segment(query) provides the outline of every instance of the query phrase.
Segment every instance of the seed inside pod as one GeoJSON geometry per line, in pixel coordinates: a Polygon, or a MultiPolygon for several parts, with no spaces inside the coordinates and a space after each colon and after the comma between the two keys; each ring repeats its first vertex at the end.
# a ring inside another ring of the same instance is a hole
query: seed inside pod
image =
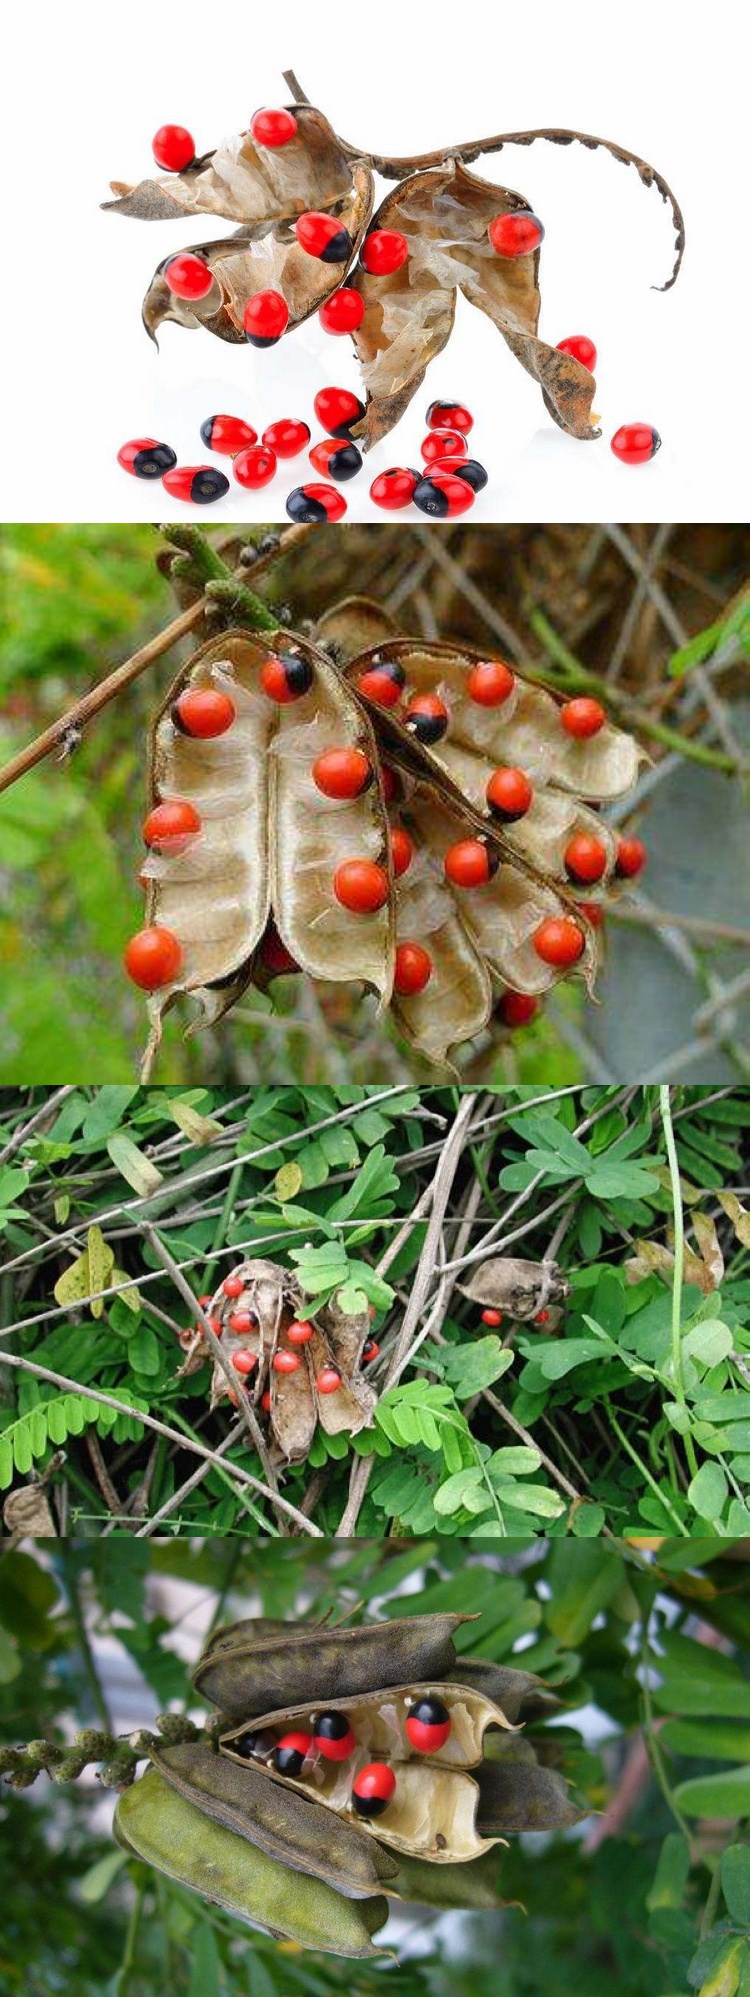
{"type": "Polygon", "coordinates": [[[294,1731],[282,1737],[274,1750],[273,1759],[277,1772],[292,1777],[298,1777],[302,1770],[305,1762],[313,1747],[313,1734],[301,1731],[294,1731]]]}
{"type": "Polygon", "coordinates": [[[404,720],[405,727],[421,743],[431,745],[441,739],[447,731],[449,723],[449,714],[446,705],[437,695],[431,694],[415,695],[407,704],[404,720]]]}
{"type": "Polygon", "coordinates": [[[316,1386],[320,1394],[331,1394],[336,1392],[340,1389],[342,1382],[342,1377],[338,1369],[332,1366],[325,1366],[316,1377],[316,1386]]]}
{"type": "Polygon", "coordinates": [[[357,682],[358,690],[367,698],[379,705],[390,707],[396,705],[401,697],[405,683],[405,673],[399,662],[375,655],[371,660],[368,666],[359,676],[357,682]]]}
{"type": "Polygon", "coordinates": [[[238,1336],[244,1336],[258,1327],[258,1317],[248,1309],[243,1309],[231,1313],[228,1320],[229,1329],[238,1336]]]}
{"type": "Polygon", "coordinates": [[[307,1322],[294,1320],[287,1327],[286,1335],[291,1345],[295,1347],[302,1346],[310,1342],[314,1334],[314,1328],[312,1324],[307,1322]]]}
{"type": "Polygon", "coordinates": [[[230,1299],[235,1299],[241,1295],[244,1287],[243,1278],[237,1275],[231,1275],[224,1280],[222,1287],[223,1294],[230,1299]]]}
{"type": "Polygon", "coordinates": [[[313,669],[311,664],[299,654],[290,651],[267,657],[262,667],[260,676],[263,692],[270,698],[283,705],[291,703],[308,692],[313,683],[313,669]]]}
{"type": "Polygon", "coordinates": [[[447,1707],[436,1697],[426,1697],[415,1702],[406,1720],[406,1733],[411,1744],[417,1751],[428,1754],[435,1753],[444,1746],[451,1733],[451,1720],[447,1707]]]}
{"type": "Polygon", "coordinates": [[[484,707],[493,708],[504,703],[512,693],[516,683],[514,674],[509,666],[500,660],[479,661],[471,670],[466,680],[466,690],[471,700],[484,707]]]}
{"type": "Polygon", "coordinates": [[[366,1818],[378,1817],[383,1814],[395,1794],[396,1780],[394,1773],[386,1764],[374,1762],[367,1765],[359,1771],[352,1786],[352,1803],[356,1813],[366,1818]]]}
{"type": "Polygon", "coordinates": [[[347,1715],[336,1711],[327,1711],[320,1714],[315,1723],[314,1744],[324,1758],[335,1762],[349,1759],[356,1746],[356,1740],[347,1715]]]}
{"type": "Polygon", "coordinates": [[[273,1369],[278,1373],[284,1375],[292,1374],[299,1369],[301,1361],[297,1354],[283,1350],[278,1350],[274,1356],[272,1363],[273,1369]]]}

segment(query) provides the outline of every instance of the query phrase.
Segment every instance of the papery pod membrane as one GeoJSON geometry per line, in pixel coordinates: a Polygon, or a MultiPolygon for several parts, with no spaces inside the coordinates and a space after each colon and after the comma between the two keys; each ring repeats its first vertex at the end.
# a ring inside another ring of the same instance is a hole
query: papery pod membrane
{"type": "Polygon", "coordinates": [[[114,1825],[116,1840],[127,1851],[227,1911],[301,1946],[358,1958],[378,1955],[370,1937],[387,1920],[387,1903],[381,1895],[355,1900],[344,1896],[320,1878],[291,1869],[217,1822],[208,1822],[206,1814],[167,1783],[155,1769],[151,1769],[118,1798],[114,1825]]]}
{"type": "MultiPolygon", "coordinates": [[[[267,1427],[283,1461],[303,1461],[309,1453],[318,1420],[326,1433],[356,1433],[371,1424],[377,1396],[360,1372],[362,1350],[370,1328],[367,1311],[347,1316],[334,1302],[322,1308],[309,1320],[314,1327],[313,1339],[296,1352],[300,1363],[294,1373],[277,1373],[272,1363],[289,1323],[306,1312],[305,1296],[290,1271],[258,1257],[235,1266],[229,1273],[242,1279],[243,1292],[229,1300],[220,1284],[206,1309],[221,1325],[222,1349],[230,1363],[236,1350],[253,1352],[258,1365],[243,1381],[261,1427],[267,1427]],[[320,1395],[315,1381],[323,1366],[333,1364],[341,1371],[342,1383],[335,1395],[320,1395]],[[229,1320],[235,1311],[250,1310],[258,1322],[249,1332],[233,1332],[229,1320]],[[268,1416],[259,1404],[267,1389],[271,1394],[271,1407],[268,1416]]],[[[199,1330],[187,1339],[188,1356],[182,1372],[193,1372],[204,1361],[209,1349],[199,1330]]],[[[227,1375],[214,1361],[211,1388],[211,1407],[228,1397],[227,1375]]]]}
{"type": "Polygon", "coordinates": [[[270,1624],[249,1618],[211,1633],[192,1678],[196,1689],[230,1718],[247,1721],[290,1702],[308,1698],[313,1686],[317,1702],[369,1693],[374,1684],[383,1687],[450,1678],[456,1661],[454,1632],[473,1617],[455,1613],[442,1613],[333,1630],[290,1623],[270,1624]]]}
{"type": "Polygon", "coordinates": [[[307,210],[326,211],[349,231],[355,254],[372,209],[372,176],[366,166],[349,158],[322,113],[310,106],[294,106],[299,131],[282,149],[257,147],[249,131],[231,139],[178,174],[145,181],[134,187],[113,182],[118,199],[103,206],[143,220],[202,214],[228,218],[243,225],[233,238],[188,246],[210,264],[215,284],[204,300],[184,301],[173,297],[163,275],[168,256],[160,263],[144,300],[143,320],[152,338],[165,318],[189,327],[202,324],[223,339],[244,342],[243,311],[249,297],[266,288],[281,291],[290,310],[290,328],[309,317],[342,284],[345,266],[327,264],[303,251],[294,234],[294,219],[307,210]]]}
{"type": "Polygon", "coordinates": [[[366,855],[389,872],[388,827],[378,777],[362,797],[343,803],[325,798],[312,782],[311,765],[316,755],[330,746],[360,746],[378,772],[377,748],[367,713],[327,658],[302,638],[288,632],[269,641],[236,629],[202,646],[172,684],[154,724],[151,750],[150,803],[177,796],[196,805],[203,831],[178,855],[150,854],[141,871],[148,884],[146,920],[172,929],[184,949],[181,977],[149,1000],[156,1045],[163,1013],[181,993],[194,993],[208,1019],[220,1017],[234,1002],[252,975],[252,958],[272,914],[282,940],[303,970],[313,977],[337,981],[363,980],[386,1002],[390,994],[393,956],[393,905],[361,918],[342,908],[333,894],[333,874],[341,859],[366,855]],[[227,733],[210,740],[192,738],[174,730],[170,708],[186,686],[219,688],[231,695],[237,716],[227,733]],[[273,651],[300,654],[314,669],[311,690],[290,705],[280,705],[263,695],[260,668],[273,651]]]}
{"type": "Polygon", "coordinates": [[[367,396],[366,416],[352,431],[366,451],[394,427],[423,381],[428,365],[445,346],[452,330],[457,290],[489,316],[524,369],[540,382],[548,411],[561,428],[582,440],[600,436],[590,417],[595,379],[581,363],[539,339],[537,331],[541,301],[538,286],[539,252],[509,260],[495,254],[487,234],[490,221],[499,214],[531,212],[524,196],[477,178],[457,161],[447,161],[443,166],[410,175],[385,199],[373,220],[373,228],[399,230],[407,239],[410,256],[399,270],[386,277],[370,277],[360,266],[353,280],[365,300],[365,315],[354,336],[367,396]]]}
{"type": "Polygon", "coordinates": [[[152,1754],[161,1776],[175,1790],[212,1819],[262,1849],[271,1858],[287,1866],[324,1880],[347,1898],[359,1899],[381,1891],[381,1882],[395,1877],[397,1862],[357,1824],[321,1811],[315,1799],[304,1796],[292,1784],[269,1780],[264,1769],[245,1760],[240,1762],[218,1752],[206,1739],[174,1746],[157,1746],[152,1754]]]}
{"type": "Polygon", "coordinates": [[[466,1282],[458,1286],[463,1294],[479,1304],[499,1309],[517,1320],[533,1320],[537,1313],[548,1305],[564,1302],[570,1293],[570,1285],[560,1268],[553,1262],[535,1262],[513,1257],[491,1257],[481,1263],[466,1282]]]}

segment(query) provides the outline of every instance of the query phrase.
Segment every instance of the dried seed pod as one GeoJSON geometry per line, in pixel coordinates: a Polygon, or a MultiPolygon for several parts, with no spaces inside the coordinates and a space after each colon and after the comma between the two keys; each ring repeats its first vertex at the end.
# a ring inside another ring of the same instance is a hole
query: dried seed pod
{"type": "Polygon", "coordinates": [[[458,1286],[463,1294],[479,1304],[498,1308],[513,1318],[522,1321],[532,1321],[540,1311],[550,1305],[564,1303],[570,1293],[570,1285],[560,1268],[554,1262],[534,1262],[512,1257],[500,1257],[483,1261],[467,1282],[458,1286]]]}
{"type": "Polygon", "coordinates": [[[372,208],[372,177],[367,168],[346,153],[322,113],[309,106],[295,107],[298,131],[289,144],[274,150],[258,145],[249,131],[229,140],[176,175],[131,186],[112,183],[117,199],[104,207],[145,220],[195,215],[224,217],[242,225],[233,237],[189,247],[189,252],[207,262],[215,283],[203,299],[186,301],[175,298],[164,275],[170,256],[160,262],[143,303],[144,324],[152,338],[166,318],[192,328],[201,324],[225,340],[244,343],[243,314],[250,297],[269,289],[281,292],[289,308],[291,328],[318,310],[340,286],[347,266],[326,263],[307,254],[297,240],[294,227],[297,217],[309,210],[326,212],[351,237],[353,257],[363,238],[372,208]]]}
{"type": "Polygon", "coordinates": [[[355,1629],[311,1627],[254,1618],[212,1633],[194,1676],[198,1689],[212,1698],[233,1722],[187,1743],[154,1746],[154,1768],[117,1804],[116,1833],[120,1842],[147,1862],[243,1916],[306,1945],[353,1955],[372,1953],[370,1937],[385,1917],[383,1892],[446,1906],[497,1904],[484,1859],[508,1830],[565,1826],[580,1816],[559,1773],[545,1764],[544,1747],[514,1733],[516,1720],[556,1704],[533,1675],[480,1660],[456,1660],[452,1634],[465,1617],[445,1614],[414,1617],[355,1629]],[[344,1762],[310,1752],[297,1776],[277,1772],[273,1743],[292,1731],[310,1740],[322,1711],[344,1715],[355,1744],[344,1762]],[[427,1697],[450,1715],[449,1735],[430,1756],[413,1749],[407,1730],[408,1714],[427,1697]],[[361,1820],[352,1809],[353,1785],[374,1757],[388,1798],[380,1815],[361,1820]],[[475,1888],[466,1878],[477,1867],[475,1888]]]}
{"type": "MultiPolygon", "coordinates": [[[[367,1311],[347,1316],[333,1300],[310,1319],[311,1337],[303,1346],[291,1348],[285,1339],[288,1326],[296,1322],[305,1304],[304,1295],[290,1271],[261,1259],[253,1259],[231,1271],[233,1294],[227,1298],[223,1282],[207,1307],[230,1364],[237,1354],[249,1354],[255,1362],[244,1382],[258,1413],[262,1411],[263,1395],[270,1390],[269,1431],[280,1460],[293,1463],[307,1458],[318,1421],[327,1433],[354,1433],[371,1424],[376,1400],[373,1386],[360,1373],[363,1347],[370,1331],[367,1311]],[[322,1368],[333,1364],[341,1375],[341,1386],[335,1397],[320,1393],[316,1383],[322,1368]],[[277,1360],[296,1358],[295,1368],[279,1369],[277,1360]]],[[[208,1355],[208,1347],[199,1330],[192,1336],[182,1374],[195,1371],[208,1355]]],[[[214,1362],[211,1387],[211,1407],[229,1397],[229,1387],[223,1368],[214,1362]]]]}

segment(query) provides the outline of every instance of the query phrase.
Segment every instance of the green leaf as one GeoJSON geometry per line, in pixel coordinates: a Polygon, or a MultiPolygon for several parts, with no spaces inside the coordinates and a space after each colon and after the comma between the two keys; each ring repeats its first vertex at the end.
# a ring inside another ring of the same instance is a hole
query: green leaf
{"type": "Polygon", "coordinates": [[[298,1163],[291,1161],[281,1166],[275,1175],[274,1188],[276,1196],[280,1203],[286,1204],[295,1199],[303,1184],[303,1175],[298,1163]]]}
{"type": "Polygon", "coordinates": [[[723,1471],[717,1463],[705,1462],[692,1479],[688,1488],[688,1499],[701,1518],[715,1522],[720,1518],[728,1495],[728,1484],[723,1471]]]}
{"type": "Polygon", "coordinates": [[[686,1815],[713,1818],[725,1818],[737,1820],[750,1814],[750,1767],[739,1767],[729,1771],[690,1779],[676,1787],[675,1799],[686,1815]]]}
{"type": "Polygon", "coordinates": [[[700,1360],[707,1369],[719,1364],[732,1350],[734,1345],[734,1333],[720,1320],[711,1319],[697,1324],[686,1333],[682,1341],[683,1355],[694,1360],[700,1360]]]}
{"type": "Polygon", "coordinates": [[[617,1356],[607,1340],[591,1338],[573,1338],[546,1342],[543,1349],[534,1355],[535,1364],[544,1377],[551,1380],[558,1380],[579,1366],[595,1360],[617,1356]]]}
{"type": "Polygon", "coordinates": [[[575,1649],[587,1635],[595,1619],[611,1602],[622,1582],[622,1569],[618,1554],[604,1546],[584,1542],[555,1542],[551,1549],[547,1573],[551,1599],[545,1604],[544,1611],[546,1624],[565,1647],[575,1649]]]}
{"type": "Polygon", "coordinates": [[[487,1335],[452,1348],[445,1358],[444,1374],[459,1398],[469,1399],[499,1379],[513,1364],[513,1352],[503,1346],[497,1335],[487,1335]]]}
{"type": "Polygon", "coordinates": [[[164,1176],[125,1132],[117,1132],[108,1138],[106,1148],[115,1166],[131,1187],[142,1197],[148,1197],[164,1183],[164,1176]]]}
{"type": "Polygon", "coordinates": [[[93,1100],[87,1109],[83,1123],[82,1134],[85,1141],[100,1144],[106,1142],[112,1132],[118,1128],[129,1105],[138,1092],[136,1086],[102,1086],[97,1089],[93,1100]]]}
{"type": "Polygon", "coordinates": [[[440,1515],[450,1515],[462,1509],[477,1513],[487,1509],[492,1503],[491,1495],[484,1484],[481,1469],[474,1467],[466,1467],[447,1479],[436,1492],[434,1498],[434,1509],[440,1515]]]}
{"type": "Polygon", "coordinates": [[[668,1720],[661,1730],[659,1737],[661,1743],[677,1755],[707,1760],[712,1759],[735,1762],[744,1759],[750,1761],[750,1728],[724,1721],[708,1719],[701,1723],[679,1720],[668,1720]]]}
{"type": "Polygon", "coordinates": [[[746,1845],[734,1845],[724,1851],[721,1861],[721,1885],[728,1911],[732,1919],[741,1925],[750,1928],[750,1848],[746,1845]]]}
{"type": "Polygon", "coordinates": [[[690,1871],[690,1850],[686,1839],[679,1832],[669,1832],[662,1844],[655,1876],[646,1898],[646,1904],[650,1912],[665,1907],[681,1907],[690,1871]]]}
{"type": "Polygon", "coordinates": [[[621,1199],[643,1199],[659,1191],[659,1180],[656,1174],[638,1165],[627,1163],[607,1163],[606,1156],[602,1159],[597,1160],[595,1166],[587,1172],[585,1182],[587,1190],[592,1197],[602,1200],[621,1199]]]}

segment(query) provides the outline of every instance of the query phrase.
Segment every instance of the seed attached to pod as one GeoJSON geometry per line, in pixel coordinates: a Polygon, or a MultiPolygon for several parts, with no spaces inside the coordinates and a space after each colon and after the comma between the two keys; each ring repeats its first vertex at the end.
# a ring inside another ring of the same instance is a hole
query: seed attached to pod
{"type": "Polygon", "coordinates": [[[334,1366],[325,1366],[316,1377],[315,1383],[319,1393],[326,1395],[337,1392],[342,1384],[342,1376],[339,1370],[334,1366]]]}
{"type": "Polygon", "coordinates": [[[219,414],[208,417],[201,425],[200,432],[202,440],[207,447],[218,453],[234,456],[257,443],[257,433],[253,427],[240,418],[225,414],[219,414]]]}
{"type": "Polygon", "coordinates": [[[374,773],[370,761],[362,751],[354,747],[331,748],[323,752],[313,761],[312,774],[315,785],[325,795],[334,799],[352,799],[361,795],[373,783],[374,773]]]}
{"type": "Polygon", "coordinates": [[[245,489],[259,490],[269,483],[276,473],[277,465],[275,453],[267,445],[255,443],[240,451],[234,460],[233,471],[235,480],[245,489]]]}
{"type": "Polygon", "coordinates": [[[222,1291],[225,1296],[231,1299],[235,1299],[242,1294],[244,1287],[243,1279],[238,1275],[234,1275],[226,1278],[222,1284],[222,1291]]]}
{"type": "Polygon", "coordinates": [[[230,1331],[239,1336],[246,1336],[258,1328],[259,1321],[255,1313],[246,1308],[231,1313],[228,1319],[228,1324],[230,1331]]]}
{"type": "Polygon", "coordinates": [[[247,1730],[232,1740],[232,1753],[245,1759],[267,1760],[273,1747],[273,1738],[270,1733],[252,1730],[247,1730]]]}
{"type": "Polygon", "coordinates": [[[311,433],[309,427],[304,421],[296,419],[281,419],[266,427],[262,435],[262,442],[279,458],[286,459],[299,454],[309,442],[311,433]]]}
{"type": "Polygon", "coordinates": [[[413,496],[413,503],[428,516],[439,518],[454,517],[468,510],[474,504],[474,494],[469,484],[454,473],[433,467],[429,477],[421,478],[415,488],[413,496]]]}
{"type": "Polygon", "coordinates": [[[542,1310],[535,1316],[534,1321],[535,1324],[540,1325],[547,1323],[549,1320],[549,1311],[545,1310],[542,1310]]]}
{"type": "Polygon", "coordinates": [[[314,1334],[314,1328],[312,1324],[305,1321],[294,1320],[287,1326],[286,1336],[293,1347],[300,1347],[310,1342],[314,1334]]]}
{"type": "Polygon", "coordinates": [[[295,221],[295,233],[301,248],[314,258],[328,264],[347,264],[353,251],[352,239],[348,231],[337,218],[321,211],[306,211],[295,221]]]}
{"type": "Polygon", "coordinates": [[[152,142],[152,149],[155,162],[166,172],[180,172],[190,165],[195,158],[195,144],[192,136],[186,128],[175,124],[165,124],[157,130],[152,142]]]}
{"type": "Polygon", "coordinates": [[[380,1351],[380,1346],[374,1338],[370,1337],[365,1342],[362,1351],[361,1362],[364,1365],[372,1364],[379,1355],[380,1351]]]}
{"type": "Polygon", "coordinates": [[[295,522],[332,522],[342,518],[347,509],[343,496],[331,485],[312,483],[293,489],[286,499],[286,511],[289,518],[295,522]]]}
{"type": "Polygon", "coordinates": [[[496,253],[505,258],[513,258],[533,253],[540,245],[545,233],[541,220],[529,211],[517,211],[513,213],[499,215],[491,221],[488,231],[490,241],[496,253]]]}
{"type": "Polygon", "coordinates": [[[214,283],[213,275],[207,263],[203,259],[188,253],[175,256],[164,267],[164,278],[171,292],[177,297],[187,301],[199,300],[207,295],[214,283]]]}
{"type": "Polygon", "coordinates": [[[318,318],[323,330],[332,335],[343,335],[354,332],[360,325],[364,316],[365,308],[364,300],[359,292],[350,287],[340,287],[319,309],[318,318]]]}
{"type": "Polygon", "coordinates": [[[493,708],[503,704],[510,696],[514,690],[516,682],[514,674],[508,665],[501,661],[480,661],[469,672],[466,683],[466,692],[474,702],[484,707],[493,708]]]}
{"type": "Polygon", "coordinates": [[[222,472],[212,466],[177,467],[164,473],[163,484],[172,497],[195,504],[210,504],[223,497],[229,489],[229,480],[222,472]]]}
{"type": "Polygon", "coordinates": [[[135,477],[147,480],[161,478],[177,464],[177,457],[170,445],[151,438],[141,438],[126,442],[117,452],[117,461],[122,468],[135,477]]]}
{"type": "Polygon", "coordinates": [[[567,843],[564,854],[564,861],[567,874],[576,883],[591,884],[601,879],[607,868],[607,850],[603,842],[593,834],[582,832],[574,835],[567,843]]]}
{"type": "Polygon", "coordinates": [[[269,656],[264,662],[260,672],[261,685],[264,693],[281,705],[287,705],[302,697],[310,690],[314,680],[313,666],[301,654],[290,651],[269,656]]]}
{"type": "Polygon", "coordinates": [[[274,1766],[277,1772],[295,1778],[300,1775],[305,1761],[314,1746],[313,1734],[299,1729],[283,1736],[274,1750],[273,1757],[274,1766]]]}
{"type": "Polygon", "coordinates": [[[347,1760],[356,1748],[356,1738],[347,1715],[336,1711],[325,1711],[320,1714],[315,1723],[314,1744],[320,1754],[327,1760],[337,1762],[347,1760]]]}
{"type": "Polygon", "coordinates": [[[394,989],[399,996],[415,996],[425,989],[432,975],[433,963],[428,951],[416,941],[405,941],[398,945],[395,952],[394,975],[394,989]]]}
{"type": "Polygon", "coordinates": [[[265,933],[260,946],[260,957],[263,965],[270,976],[282,975],[299,972],[300,967],[274,928],[270,927],[265,933]]]}
{"type": "Polygon", "coordinates": [[[285,332],[289,322],[289,309],[281,293],[273,289],[267,289],[254,294],[246,303],[243,315],[243,325],[246,337],[250,343],[259,348],[266,348],[276,344],[285,332]]]}
{"type": "Polygon", "coordinates": [[[486,797],[492,813],[504,822],[512,823],[524,816],[533,802],[533,788],[525,772],[516,767],[505,766],[495,770],[486,785],[486,797]]]}
{"type": "Polygon", "coordinates": [[[473,837],[457,842],[446,851],[443,863],[445,876],[453,885],[463,888],[479,887],[489,882],[498,871],[499,858],[491,853],[485,840],[473,837]]]}
{"type": "Polygon", "coordinates": [[[298,123],[293,113],[285,108],[262,108],[253,115],[250,122],[250,132],[256,143],[270,149],[280,148],[288,144],[297,135],[298,123]]]}
{"type": "Polygon", "coordinates": [[[488,474],[486,470],[478,461],[469,458],[460,460],[438,460],[434,465],[433,469],[437,471],[448,471],[468,485],[474,493],[483,490],[488,483],[488,474]]]}
{"type": "Polygon", "coordinates": [[[583,901],[576,904],[579,913],[584,916],[591,926],[597,929],[603,925],[605,911],[601,904],[588,901],[583,901]]]}
{"type": "Polygon", "coordinates": [[[258,1362],[257,1355],[246,1349],[240,1348],[231,1355],[231,1363],[235,1370],[242,1376],[248,1376],[256,1369],[258,1362]]]}
{"type": "Polygon", "coordinates": [[[219,689],[188,687],[178,696],[171,709],[171,718],[173,725],[178,731],[195,738],[210,739],[225,733],[234,722],[236,713],[234,704],[230,697],[219,689]]]}
{"type": "Polygon", "coordinates": [[[467,455],[467,446],[465,437],[462,433],[448,429],[431,429],[421,443],[420,450],[423,460],[430,465],[440,460],[464,459],[467,455]]]}
{"type": "Polygon", "coordinates": [[[611,449],[621,462],[630,465],[638,465],[649,461],[659,449],[662,441],[658,432],[650,426],[642,423],[632,423],[621,426],[611,439],[611,449]]]}
{"type": "Polygon", "coordinates": [[[578,696],[564,703],[560,710],[560,720],[567,733],[575,739],[588,739],[597,734],[606,723],[607,719],[606,711],[598,701],[586,696],[578,696]]]}
{"type": "Polygon", "coordinates": [[[487,1326],[493,1328],[499,1327],[503,1321],[503,1313],[496,1309],[492,1308],[488,1308],[481,1311],[481,1322],[487,1326]]]}
{"type": "Polygon", "coordinates": [[[326,439],[314,446],[309,452],[309,459],[314,468],[325,477],[331,477],[338,483],[346,482],[362,469],[362,456],[355,444],[333,439],[326,439]]]}
{"type": "Polygon", "coordinates": [[[178,938],[168,928],[158,925],[146,927],[131,938],[124,953],[124,963],[127,974],[136,985],[148,992],[159,990],[179,977],[183,961],[183,953],[178,938]]]}
{"type": "Polygon", "coordinates": [[[390,274],[402,267],[407,260],[409,252],[407,239],[401,232],[393,230],[372,229],[366,237],[360,253],[360,263],[367,273],[374,276],[382,276],[390,274]]]}
{"type": "Polygon", "coordinates": [[[594,344],[587,336],[581,335],[567,337],[557,343],[557,350],[569,355],[577,360],[592,373],[595,369],[597,364],[597,350],[594,344]]]}
{"type": "Polygon", "coordinates": [[[417,1751],[428,1754],[437,1753],[445,1744],[451,1734],[451,1720],[447,1707],[437,1697],[424,1697],[413,1704],[406,1720],[405,1730],[410,1743],[417,1751]]]}
{"type": "Polygon", "coordinates": [[[328,436],[348,438],[352,426],[366,415],[365,405],[351,390],[335,387],[327,387],[319,390],[314,399],[314,413],[328,436]]]}
{"type": "Polygon", "coordinates": [[[426,421],[429,429],[452,429],[467,434],[473,426],[473,417],[465,406],[449,401],[434,400],[428,407],[426,414],[426,421]]]}
{"type": "Polygon", "coordinates": [[[352,1786],[352,1804],[356,1813],[365,1818],[373,1818],[382,1815],[392,1800],[396,1789],[396,1779],[392,1769],[383,1763],[372,1762],[359,1771],[352,1786]]]}
{"type": "Polygon", "coordinates": [[[420,481],[421,474],[408,468],[400,467],[392,467],[378,474],[370,486],[370,496],[374,503],[384,510],[399,510],[411,504],[416,486],[420,481]]]}
{"type": "Polygon", "coordinates": [[[144,821],[142,835],[146,845],[160,852],[180,854],[201,829],[201,819],[194,807],[188,801],[174,799],[155,806],[144,821]]]}
{"type": "Polygon", "coordinates": [[[299,1369],[301,1362],[297,1353],[280,1350],[275,1353],[272,1363],[273,1370],[282,1375],[290,1375],[299,1369]]]}
{"type": "Polygon", "coordinates": [[[618,878],[632,878],[638,875],[645,866],[647,858],[647,850],[643,841],[635,836],[622,836],[617,840],[615,871],[618,878]]]}
{"type": "Polygon", "coordinates": [[[414,853],[414,845],[410,835],[403,827],[392,827],[390,834],[390,851],[391,861],[394,877],[399,878],[409,869],[414,853]]]}
{"type": "Polygon", "coordinates": [[[446,734],[449,724],[449,714],[444,702],[436,695],[430,694],[414,695],[407,704],[404,717],[404,726],[421,744],[432,745],[446,734]]]}
{"type": "Polygon", "coordinates": [[[387,707],[395,706],[401,698],[405,683],[405,672],[398,661],[381,658],[376,655],[371,660],[369,665],[360,675],[357,681],[358,691],[375,704],[387,707]]]}
{"type": "Polygon", "coordinates": [[[570,916],[548,918],[538,927],[532,939],[535,952],[542,961],[553,967],[563,969],[572,967],[582,956],[585,946],[585,936],[577,923],[570,916]]]}
{"type": "Polygon", "coordinates": [[[267,1414],[271,1412],[272,1400],[271,1392],[267,1388],[262,1395],[260,1401],[260,1405],[263,1411],[267,1414]]]}
{"type": "Polygon", "coordinates": [[[333,879],[334,895],[341,905],[351,912],[364,914],[375,913],[384,906],[388,899],[388,878],[385,868],[368,859],[356,857],[342,862],[335,871],[333,879]]]}

